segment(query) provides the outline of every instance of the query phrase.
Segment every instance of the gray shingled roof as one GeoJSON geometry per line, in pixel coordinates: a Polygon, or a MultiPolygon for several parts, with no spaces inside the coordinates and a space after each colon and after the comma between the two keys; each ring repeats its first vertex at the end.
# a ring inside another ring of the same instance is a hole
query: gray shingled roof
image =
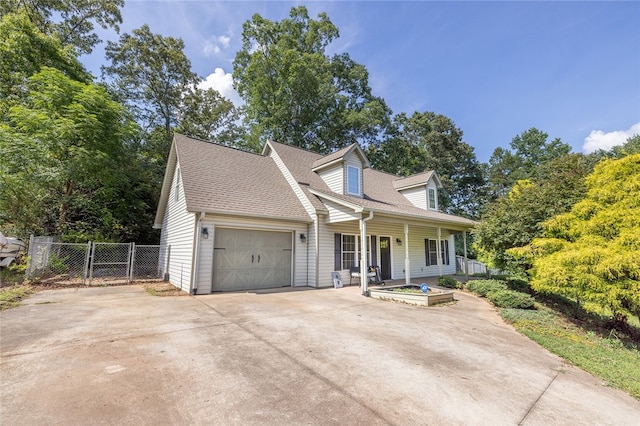
{"type": "MultiPolygon", "coordinates": [[[[440,212],[423,209],[414,206],[394,187],[394,183],[400,177],[371,169],[363,169],[364,186],[364,198],[338,194],[330,190],[329,188],[318,174],[312,171],[313,166],[324,156],[309,151],[275,142],[269,142],[297,181],[302,184],[303,189],[307,188],[319,193],[360,206],[364,208],[386,213],[414,217],[421,217],[425,219],[465,226],[473,226],[475,222],[465,218],[440,212]]],[[[315,207],[318,201],[315,195],[311,195],[310,199],[315,207]]],[[[427,172],[419,175],[417,179],[423,179],[427,172]]],[[[307,189],[307,194],[311,193],[307,189]]]]}
{"type": "Polygon", "coordinates": [[[355,150],[359,151],[360,156],[367,162],[365,167],[369,167],[369,164],[364,153],[357,143],[346,147],[326,156],[321,156],[318,160],[314,161],[311,167],[314,170],[318,169],[325,165],[329,164],[345,156],[351,151],[355,150]]]}
{"type": "Polygon", "coordinates": [[[212,143],[202,141],[177,134],[174,138],[176,153],[181,172],[188,211],[200,211],[251,216],[298,220],[307,222],[311,219],[288,183],[271,158],[212,143]]]}
{"type": "Polygon", "coordinates": [[[397,178],[393,181],[393,185],[396,190],[407,188],[423,184],[426,185],[429,180],[433,175],[434,171],[425,172],[401,178],[397,178]]]}

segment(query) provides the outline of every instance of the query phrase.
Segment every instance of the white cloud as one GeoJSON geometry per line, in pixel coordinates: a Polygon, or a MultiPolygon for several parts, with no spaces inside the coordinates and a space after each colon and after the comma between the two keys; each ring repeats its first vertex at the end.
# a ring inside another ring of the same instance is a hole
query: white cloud
{"type": "Polygon", "coordinates": [[[227,35],[220,35],[204,41],[204,44],[202,49],[205,56],[210,56],[215,54],[219,54],[223,49],[229,48],[231,40],[231,37],[227,35]]]}
{"type": "Polygon", "coordinates": [[[231,73],[227,73],[221,68],[216,68],[213,73],[209,74],[197,87],[204,90],[211,88],[216,90],[223,96],[232,101],[234,105],[239,106],[243,103],[240,97],[233,87],[233,78],[231,73]]]}
{"type": "Polygon", "coordinates": [[[640,133],[640,122],[639,122],[631,126],[631,128],[625,131],[623,130],[619,130],[606,133],[600,130],[592,130],[590,134],[585,139],[583,146],[583,151],[587,154],[596,151],[600,149],[604,150],[608,150],[615,146],[623,145],[627,140],[629,138],[640,133]]]}

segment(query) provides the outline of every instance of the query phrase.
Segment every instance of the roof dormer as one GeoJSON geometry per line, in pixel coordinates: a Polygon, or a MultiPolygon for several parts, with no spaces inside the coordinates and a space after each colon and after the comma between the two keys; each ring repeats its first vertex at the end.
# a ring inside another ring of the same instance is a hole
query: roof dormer
{"type": "Polygon", "coordinates": [[[370,167],[370,164],[363,151],[357,143],[319,159],[313,163],[312,170],[318,174],[332,191],[342,195],[349,195],[362,198],[364,193],[363,182],[363,169],[370,167]]]}
{"type": "Polygon", "coordinates": [[[393,182],[394,188],[404,196],[413,205],[420,208],[430,210],[439,210],[438,191],[443,187],[437,175],[434,171],[428,171],[426,172],[398,179],[393,182]]]}

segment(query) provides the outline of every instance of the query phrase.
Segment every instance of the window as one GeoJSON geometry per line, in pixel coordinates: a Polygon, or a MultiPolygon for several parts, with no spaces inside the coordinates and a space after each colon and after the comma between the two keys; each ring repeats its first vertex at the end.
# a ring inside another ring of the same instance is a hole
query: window
{"type": "Polygon", "coordinates": [[[342,269],[345,270],[351,268],[352,266],[356,266],[357,255],[356,246],[356,235],[346,235],[342,234],[342,269]]]}
{"type": "Polygon", "coordinates": [[[429,209],[435,210],[437,207],[436,203],[436,194],[435,189],[431,188],[428,189],[429,203],[429,209]]]}
{"type": "MultiPolygon", "coordinates": [[[[359,265],[361,248],[360,236],[344,234],[342,234],[341,237],[340,257],[342,270],[346,270],[354,266],[359,265]]],[[[370,266],[371,264],[371,248],[375,241],[375,237],[367,236],[367,259],[370,266]]]]}
{"type": "Polygon", "coordinates": [[[353,195],[360,195],[361,191],[360,190],[360,170],[356,167],[351,166],[347,166],[347,193],[353,195]]]}
{"type": "MultiPolygon", "coordinates": [[[[438,265],[437,240],[431,239],[425,239],[425,248],[426,266],[434,266],[438,265]]],[[[441,251],[440,253],[443,265],[450,265],[449,253],[449,249],[448,240],[440,240],[441,251]]]]}

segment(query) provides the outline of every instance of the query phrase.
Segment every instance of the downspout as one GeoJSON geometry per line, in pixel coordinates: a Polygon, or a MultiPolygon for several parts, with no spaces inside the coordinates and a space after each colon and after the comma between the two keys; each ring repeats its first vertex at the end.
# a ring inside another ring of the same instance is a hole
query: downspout
{"type": "Polygon", "coordinates": [[[374,215],[373,211],[370,211],[368,217],[360,220],[361,236],[362,247],[361,248],[360,272],[360,276],[362,291],[363,296],[368,296],[368,276],[367,249],[366,226],[366,222],[372,219],[374,215]]]}
{"type": "Polygon", "coordinates": [[[315,281],[314,285],[317,289],[320,285],[319,280],[319,244],[320,246],[319,239],[319,223],[320,217],[316,212],[315,218],[316,216],[315,225],[315,281]]]}
{"type": "Polygon", "coordinates": [[[405,253],[405,283],[407,286],[410,285],[410,281],[411,279],[410,274],[410,270],[409,247],[409,236],[408,225],[406,222],[404,225],[405,253]]]}
{"type": "Polygon", "coordinates": [[[465,277],[468,281],[469,276],[468,271],[467,243],[466,236],[466,231],[463,231],[463,236],[464,256],[464,261],[465,277]]]}
{"type": "Polygon", "coordinates": [[[201,222],[205,216],[205,212],[201,212],[199,217],[196,223],[196,236],[194,258],[193,262],[192,271],[192,277],[189,290],[189,294],[193,295],[197,294],[197,283],[199,260],[200,245],[201,235],[201,222]]]}
{"type": "Polygon", "coordinates": [[[437,230],[438,245],[437,250],[437,257],[439,269],[439,276],[443,276],[443,262],[444,260],[442,254],[442,246],[441,231],[441,227],[438,227],[437,230]]]}

